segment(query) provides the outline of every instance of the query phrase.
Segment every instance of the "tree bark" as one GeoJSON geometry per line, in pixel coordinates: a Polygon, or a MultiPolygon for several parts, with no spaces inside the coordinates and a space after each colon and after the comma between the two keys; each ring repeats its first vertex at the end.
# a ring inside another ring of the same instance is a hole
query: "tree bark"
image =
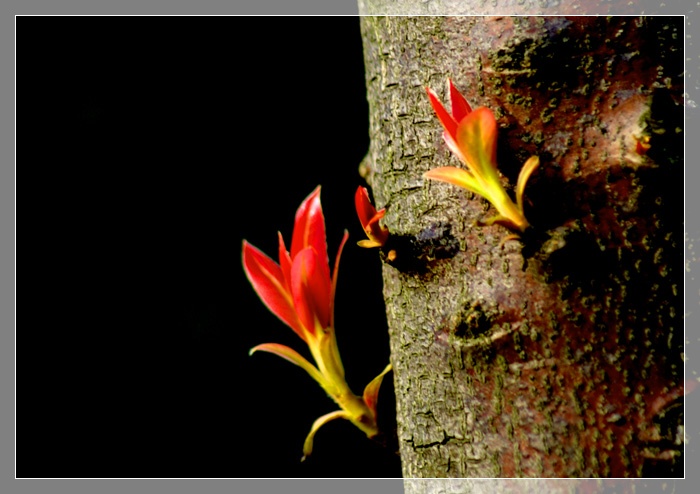
{"type": "Polygon", "coordinates": [[[683,157],[683,21],[682,17],[362,17],[370,123],[371,146],[360,170],[372,188],[376,206],[388,208],[384,220],[398,254],[395,261],[383,263],[384,293],[394,369],[399,444],[404,477],[595,477],[682,476],[683,314],[682,234],[683,157]],[[450,77],[475,109],[483,105],[494,111],[499,125],[498,162],[504,184],[513,184],[524,161],[535,154],[542,162],[526,189],[526,215],[533,228],[519,240],[503,240],[511,233],[502,226],[475,227],[475,221],[494,214],[485,200],[458,187],[422,179],[423,172],[439,166],[461,166],[442,141],[442,129],[429,104],[424,87],[433,87],[447,105],[445,82],[450,77]]]}
{"type": "Polygon", "coordinates": [[[452,15],[497,15],[505,13],[512,15],[612,15],[631,14],[639,11],[638,1],[615,0],[571,0],[567,1],[557,0],[448,0],[358,0],[359,12],[364,15],[444,15],[448,13],[452,15]]]}

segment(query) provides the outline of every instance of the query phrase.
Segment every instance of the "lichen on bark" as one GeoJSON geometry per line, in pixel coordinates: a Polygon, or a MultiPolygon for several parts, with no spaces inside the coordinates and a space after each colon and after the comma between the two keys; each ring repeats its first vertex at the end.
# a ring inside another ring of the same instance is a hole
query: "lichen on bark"
{"type": "MultiPolygon", "coordinates": [[[[388,208],[384,221],[392,235],[404,238],[447,236],[448,255],[423,255],[411,262],[383,264],[384,291],[395,375],[399,443],[405,477],[633,477],[651,473],[679,474],[678,391],[682,385],[682,83],[682,18],[492,17],[362,17],[370,121],[371,148],[362,166],[378,207],[388,208]],[[441,140],[441,129],[423,89],[430,85],[446,102],[445,81],[450,77],[474,107],[487,106],[495,112],[499,126],[498,163],[505,183],[513,185],[524,160],[538,154],[542,163],[527,189],[526,215],[534,227],[519,241],[500,242],[510,233],[501,226],[475,227],[475,221],[490,216],[488,202],[462,189],[420,178],[427,169],[458,163],[441,140]],[[650,135],[650,151],[640,154],[637,141],[650,135]]],[[[410,248],[397,257],[416,255],[410,248]]]]}

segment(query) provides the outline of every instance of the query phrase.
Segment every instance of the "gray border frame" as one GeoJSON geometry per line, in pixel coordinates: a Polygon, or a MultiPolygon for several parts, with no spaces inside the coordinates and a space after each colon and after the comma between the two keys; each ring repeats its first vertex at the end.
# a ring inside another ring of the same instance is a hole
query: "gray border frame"
{"type": "MultiPolygon", "coordinates": [[[[358,15],[357,0],[335,0],[331,3],[323,0],[261,0],[245,3],[221,0],[201,0],[195,3],[182,0],[150,0],[119,2],[80,0],[10,1],[0,7],[0,56],[5,67],[12,64],[13,70],[0,71],[0,87],[2,91],[3,125],[0,134],[3,157],[0,169],[0,222],[3,232],[0,238],[1,271],[4,275],[0,287],[2,327],[0,346],[0,377],[4,393],[13,397],[2,401],[1,411],[3,438],[14,438],[15,370],[14,334],[16,315],[16,176],[14,117],[9,108],[14,108],[15,85],[14,40],[16,15],[358,15]]],[[[402,479],[300,479],[296,480],[262,479],[15,479],[14,474],[14,443],[5,439],[0,455],[1,491],[11,493],[34,493],[55,492],[84,493],[168,492],[235,493],[262,492],[272,494],[279,492],[333,493],[360,492],[403,493],[402,479]]],[[[688,379],[700,380],[696,355],[700,338],[696,329],[700,324],[700,287],[698,259],[695,246],[700,244],[700,216],[685,214],[686,250],[686,374],[688,379]]],[[[697,25],[691,22],[698,14],[679,3],[656,1],[650,11],[640,10],[638,14],[686,15],[686,135],[697,136],[700,98],[700,56],[692,39],[700,38],[697,25]]],[[[697,456],[696,400],[688,400],[693,403],[686,411],[686,434],[690,440],[686,448],[686,479],[677,480],[629,480],[641,492],[693,492],[690,476],[696,474],[697,456]]],[[[700,139],[686,139],[686,161],[700,155],[700,139]]],[[[459,487],[454,480],[427,480],[433,492],[459,487]]],[[[686,185],[700,183],[700,168],[686,165],[686,185]]],[[[686,207],[693,211],[698,210],[698,197],[686,195],[686,207]]],[[[599,485],[619,488],[619,482],[602,481],[599,485]]],[[[500,481],[489,484],[492,492],[501,490],[496,487],[500,481]]],[[[529,481],[524,481],[520,485],[526,490],[529,481]]],[[[567,480],[562,480],[562,487],[566,488],[567,480]]]]}

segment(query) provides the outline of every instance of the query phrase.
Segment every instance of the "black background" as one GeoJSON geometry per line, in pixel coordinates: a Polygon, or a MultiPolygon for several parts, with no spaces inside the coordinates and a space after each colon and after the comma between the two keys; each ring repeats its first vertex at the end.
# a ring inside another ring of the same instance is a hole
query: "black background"
{"type": "MultiPolygon", "coordinates": [[[[25,17],[17,19],[17,168],[26,194],[21,202],[27,218],[18,238],[25,254],[20,259],[22,309],[17,334],[17,477],[257,477],[400,477],[400,463],[394,447],[381,447],[344,420],[329,423],[317,433],[313,456],[300,463],[302,443],[315,418],[338,408],[300,368],[271,354],[246,354],[253,345],[268,342],[288,344],[308,356],[304,343],[263,306],[245,277],[241,265],[241,243],[244,238],[276,259],[277,230],[290,241],[296,207],[320,183],[332,260],[345,227],[351,232],[341,263],[336,306],[336,330],[349,384],[357,394],[388,363],[389,349],[377,252],[356,247],[363,235],[352,204],[354,191],[362,182],[356,170],[368,147],[368,117],[359,19],[355,17],[25,17]]],[[[392,374],[388,375],[380,397],[380,413],[388,431],[394,428],[392,374]]]]}

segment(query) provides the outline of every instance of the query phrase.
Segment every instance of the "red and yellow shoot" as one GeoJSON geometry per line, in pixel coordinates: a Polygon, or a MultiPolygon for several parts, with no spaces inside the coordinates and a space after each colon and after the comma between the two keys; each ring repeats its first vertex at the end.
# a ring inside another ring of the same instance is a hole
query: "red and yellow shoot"
{"type": "Polygon", "coordinates": [[[648,134],[640,137],[634,136],[635,142],[636,140],[636,145],[635,150],[637,154],[642,155],[646,155],[651,147],[651,138],[648,134]]]}
{"type": "Polygon", "coordinates": [[[424,174],[425,178],[442,181],[462,187],[487,199],[497,209],[497,214],[481,223],[487,225],[500,224],[512,230],[523,232],[530,226],[523,213],[523,193],[528,179],[539,164],[539,159],[535,156],[528,159],[521,170],[516,187],[516,204],[512,201],[501,184],[496,162],[497,124],[493,113],[485,107],[472,110],[465,98],[455,87],[450,79],[449,88],[452,110],[451,115],[444,107],[433,90],[426,88],[432,106],[444,129],[443,137],[450,150],[466,165],[467,169],[452,167],[442,167],[430,170],[424,174]]]}
{"type": "Polygon", "coordinates": [[[368,238],[358,241],[359,247],[368,248],[381,247],[385,245],[389,235],[388,229],[379,224],[379,220],[384,217],[386,210],[384,209],[377,211],[371,202],[366,188],[359,186],[355,195],[355,205],[358,216],[364,231],[368,238]]]}
{"type": "Polygon", "coordinates": [[[338,250],[331,276],[327,252],[325,222],[320,201],[320,187],[317,187],[302,203],[296,214],[291,246],[291,251],[287,251],[281,234],[279,234],[278,264],[244,239],[243,244],[243,264],[244,270],[255,291],[269,310],[294,331],[308,346],[316,366],[290,347],[274,343],[261,344],[251,349],[250,354],[261,351],[275,354],[301,367],[319,384],[341,409],[323,416],[315,421],[303,447],[304,459],[311,453],[315,434],[320,427],[331,420],[341,417],[350,421],[371,438],[379,433],[376,418],[376,400],[383,376],[391,369],[390,365],[378,376],[368,384],[362,397],[354,395],[345,381],[344,370],[336,341],[333,311],[340,256],[348,235],[346,231],[338,250]]]}

